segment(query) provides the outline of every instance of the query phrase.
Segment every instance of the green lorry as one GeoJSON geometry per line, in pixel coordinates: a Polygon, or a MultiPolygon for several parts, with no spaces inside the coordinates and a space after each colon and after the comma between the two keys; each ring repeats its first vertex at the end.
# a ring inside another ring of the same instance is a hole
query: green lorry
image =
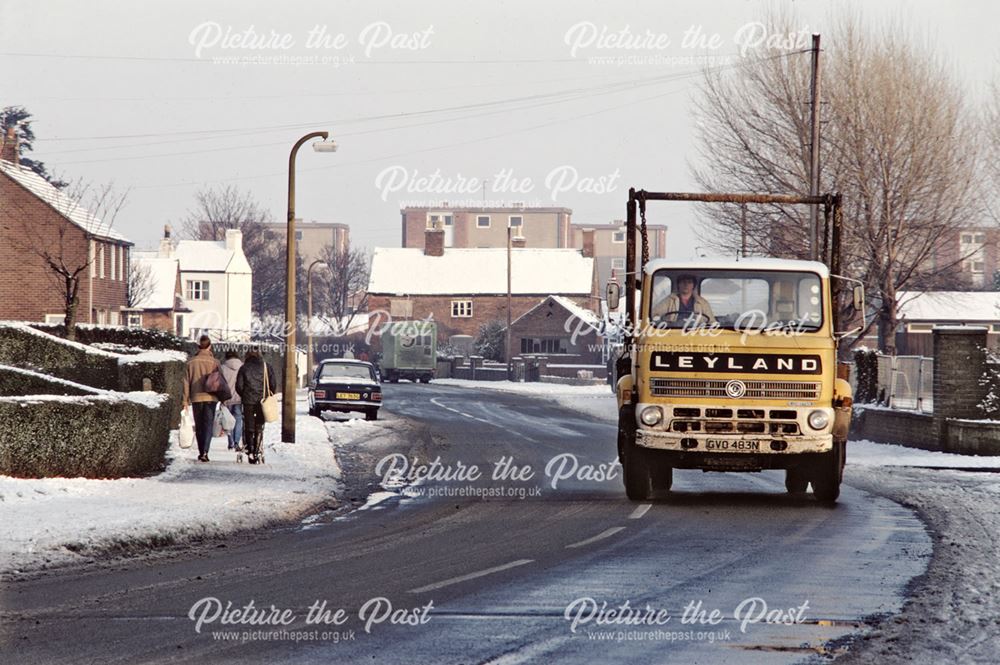
{"type": "Polygon", "coordinates": [[[380,369],[383,380],[395,383],[402,379],[427,383],[435,376],[437,357],[437,325],[432,321],[401,321],[392,323],[381,336],[382,350],[380,369]]]}

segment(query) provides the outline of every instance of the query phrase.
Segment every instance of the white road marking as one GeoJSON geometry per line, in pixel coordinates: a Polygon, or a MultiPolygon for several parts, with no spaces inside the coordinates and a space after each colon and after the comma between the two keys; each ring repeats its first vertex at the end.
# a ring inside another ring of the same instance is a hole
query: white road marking
{"type": "Polygon", "coordinates": [[[629,519],[639,519],[645,515],[651,507],[651,504],[641,504],[630,514],[629,519]]]}
{"type": "Polygon", "coordinates": [[[534,562],[534,560],[528,559],[521,559],[499,566],[452,578],[446,580],[410,590],[409,593],[415,594],[438,589],[455,584],[467,581],[534,562]]]}
{"type": "Polygon", "coordinates": [[[459,410],[436,401],[438,397],[429,399],[430,402],[439,407],[472,420],[502,429],[513,435],[531,442],[537,443],[537,440],[514,430],[506,428],[499,424],[494,422],[459,410]]]}
{"type": "Polygon", "coordinates": [[[610,528],[595,536],[566,546],[566,549],[582,547],[607,538],[625,529],[625,527],[618,527],[610,528]]]}

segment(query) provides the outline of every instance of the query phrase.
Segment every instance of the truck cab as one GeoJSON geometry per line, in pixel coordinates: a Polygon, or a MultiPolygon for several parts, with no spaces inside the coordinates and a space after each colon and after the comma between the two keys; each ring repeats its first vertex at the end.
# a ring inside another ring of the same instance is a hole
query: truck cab
{"type": "Polygon", "coordinates": [[[844,464],[851,403],[851,386],[838,376],[830,269],[823,262],[765,259],[674,261],[661,259],[646,262],[635,283],[634,323],[629,346],[620,364],[616,393],[619,410],[618,455],[623,468],[626,493],[632,500],[647,500],[655,490],[670,490],[673,469],[700,469],[704,471],[738,471],[785,470],[788,492],[805,492],[810,484],[818,500],[831,504],[838,498],[844,464]]]}

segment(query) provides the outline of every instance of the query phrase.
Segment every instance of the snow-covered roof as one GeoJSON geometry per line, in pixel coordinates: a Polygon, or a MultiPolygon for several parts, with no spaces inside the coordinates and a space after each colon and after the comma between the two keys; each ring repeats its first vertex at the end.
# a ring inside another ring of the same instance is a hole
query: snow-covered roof
{"type": "Polygon", "coordinates": [[[251,273],[250,267],[243,253],[234,249],[227,249],[225,241],[195,240],[180,240],[174,250],[174,256],[180,261],[180,268],[182,272],[222,272],[251,273]]]}
{"type": "Polygon", "coordinates": [[[129,240],[83,207],[80,202],[69,196],[29,168],[4,160],[0,160],[0,171],[12,179],[48,205],[69,221],[89,234],[101,238],[132,244],[129,240]]]}
{"type": "Polygon", "coordinates": [[[174,309],[175,305],[177,270],[178,272],[178,260],[174,258],[164,258],[157,256],[155,252],[133,252],[133,259],[139,266],[148,267],[150,274],[151,288],[149,294],[139,302],[135,303],[135,307],[145,309],[174,309]]]}
{"type": "MultiPolygon", "coordinates": [[[[376,248],[373,255],[368,292],[375,294],[421,295],[470,294],[505,294],[507,290],[507,248],[446,248],[442,256],[427,256],[420,248],[376,248]]],[[[584,257],[577,249],[519,248],[511,251],[512,294],[590,294],[592,287],[594,259],[584,257]]]]}
{"type": "Polygon", "coordinates": [[[694,260],[655,259],[648,262],[645,267],[645,273],[650,274],[658,269],[687,270],[694,272],[711,269],[730,270],[798,271],[803,272],[814,272],[819,274],[821,278],[829,277],[829,268],[821,262],[767,258],[722,259],[714,258],[705,258],[694,260]]]}
{"type": "Polygon", "coordinates": [[[571,313],[571,315],[593,328],[598,328],[601,323],[601,318],[594,312],[579,305],[570,299],[562,296],[552,295],[530,309],[512,322],[512,325],[546,303],[552,300],[571,313]]]}
{"type": "Polygon", "coordinates": [[[929,292],[902,291],[897,294],[898,314],[900,319],[908,321],[950,321],[973,322],[1000,322],[1000,292],[990,292],[927,291],[929,292]]]}

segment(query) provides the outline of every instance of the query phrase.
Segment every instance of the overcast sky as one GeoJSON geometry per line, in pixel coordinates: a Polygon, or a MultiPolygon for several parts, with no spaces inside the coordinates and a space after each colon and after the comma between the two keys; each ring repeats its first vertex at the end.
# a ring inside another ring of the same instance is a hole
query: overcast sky
{"type": "MultiPolygon", "coordinates": [[[[297,217],[348,223],[356,246],[399,246],[401,201],[482,200],[484,192],[472,179],[486,180],[486,199],[571,207],[575,222],[605,222],[623,217],[628,188],[691,190],[690,165],[696,161],[692,104],[702,55],[733,63],[743,44],[762,38],[753,25],[772,4],[745,0],[682,2],[505,1],[497,2],[155,2],[0,0],[0,60],[4,74],[0,106],[24,105],[34,114],[35,157],[63,178],[130,188],[128,202],[115,225],[140,247],[153,246],[164,224],[182,220],[198,189],[231,184],[250,191],[279,221],[285,218],[288,150],[298,137],[312,130],[329,130],[341,147],[334,154],[301,150],[298,158],[297,217]],[[718,34],[715,48],[697,49],[681,43],[699,27],[706,39],[718,34]],[[427,191],[414,180],[437,172],[446,191],[427,191]],[[502,187],[495,176],[509,175],[502,187]]],[[[857,4],[866,21],[900,20],[949,60],[975,100],[997,70],[1000,3],[922,1],[857,4]]],[[[684,203],[654,207],[649,220],[670,225],[668,256],[688,259],[695,251],[693,210],[684,203]]],[[[803,38],[823,28],[837,2],[794,2],[803,38]]]]}

